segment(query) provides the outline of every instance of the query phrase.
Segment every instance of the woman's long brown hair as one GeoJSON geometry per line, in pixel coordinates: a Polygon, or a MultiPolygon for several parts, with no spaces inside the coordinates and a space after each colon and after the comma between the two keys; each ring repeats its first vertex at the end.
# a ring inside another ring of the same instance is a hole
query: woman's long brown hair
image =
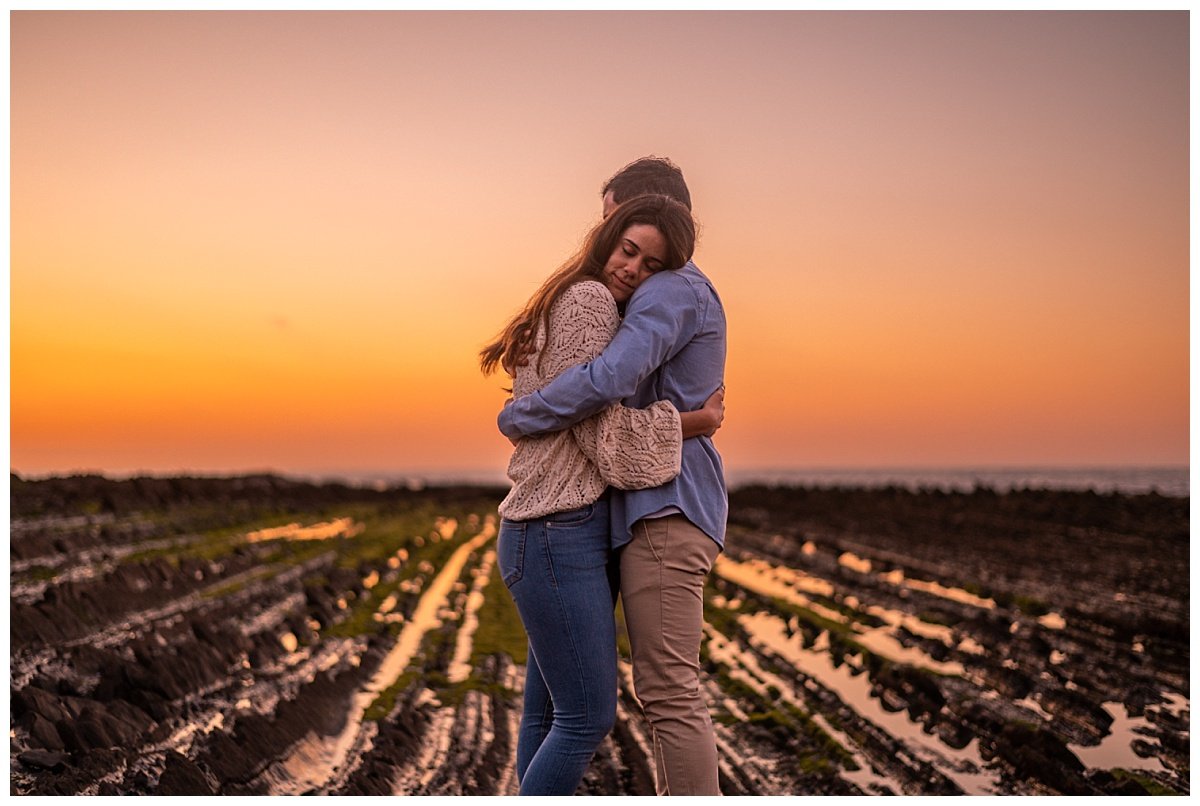
{"type": "Polygon", "coordinates": [[[616,249],[624,232],[632,225],[645,224],[653,226],[662,234],[667,250],[665,265],[675,269],[682,267],[692,256],[695,244],[695,225],[690,212],[685,206],[667,196],[651,194],[634,197],[624,202],[590,232],[578,253],[564,263],[546,280],[525,305],[508,323],[494,341],[480,351],[480,366],[485,375],[491,374],[499,365],[511,376],[524,358],[536,351],[536,338],[539,326],[548,327],[549,312],[555,301],[574,283],[588,279],[603,281],[603,270],[609,258],[616,249]]]}

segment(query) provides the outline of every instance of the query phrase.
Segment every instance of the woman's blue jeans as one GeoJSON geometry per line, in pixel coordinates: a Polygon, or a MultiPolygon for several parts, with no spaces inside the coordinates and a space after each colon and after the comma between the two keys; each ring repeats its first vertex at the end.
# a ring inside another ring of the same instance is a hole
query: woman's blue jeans
{"type": "Polygon", "coordinates": [[[523,713],[517,747],[517,772],[521,795],[570,795],[575,792],[598,745],[614,726],[617,693],[615,631],[613,609],[615,564],[610,564],[609,507],[606,497],[592,505],[527,521],[502,520],[498,541],[498,566],[520,613],[529,641],[523,713]]]}

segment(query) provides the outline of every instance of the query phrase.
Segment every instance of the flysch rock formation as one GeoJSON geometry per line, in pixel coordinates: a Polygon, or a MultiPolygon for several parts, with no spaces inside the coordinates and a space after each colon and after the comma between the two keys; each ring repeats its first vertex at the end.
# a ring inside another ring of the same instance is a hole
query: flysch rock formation
{"type": "MultiPolygon", "coordinates": [[[[376,489],[311,484],[272,476],[111,480],[93,476],[27,481],[13,476],[10,531],[11,794],[516,794],[515,749],[524,680],[525,642],[519,620],[495,568],[496,506],[504,491],[484,488],[376,489]]],[[[1189,792],[1188,500],[1158,496],[1016,490],[1009,493],[747,487],[732,493],[729,540],[706,585],[702,684],[713,718],[724,794],[1136,794],[1189,792]]],[[[641,714],[623,646],[617,723],[580,784],[580,794],[652,794],[651,729],[641,714]]]]}

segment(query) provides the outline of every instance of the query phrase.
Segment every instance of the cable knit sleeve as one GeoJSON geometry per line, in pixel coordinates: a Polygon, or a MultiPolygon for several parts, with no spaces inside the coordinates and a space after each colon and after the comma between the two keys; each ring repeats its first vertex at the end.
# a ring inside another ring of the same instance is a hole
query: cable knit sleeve
{"type": "Polygon", "coordinates": [[[681,468],[682,434],[679,413],[669,401],[659,401],[644,409],[637,409],[614,405],[572,427],[572,432],[583,453],[595,464],[605,482],[620,489],[630,490],[651,488],[665,483],[677,476],[681,468]]]}
{"type": "MultiPolygon", "coordinates": [[[[643,489],[662,485],[679,474],[681,465],[682,435],[679,414],[670,402],[660,401],[645,409],[634,409],[615,404],[571,427],[572,434],[583,453],[597,468],[605,482],[621,489],[643,489]]],[[[619,316],[611,293],[600,282],[586,281],[572,285],[552,309],[543,371],[548,379],[575,365],[593,360],[607,346],[619,324],[619,316]]]]}

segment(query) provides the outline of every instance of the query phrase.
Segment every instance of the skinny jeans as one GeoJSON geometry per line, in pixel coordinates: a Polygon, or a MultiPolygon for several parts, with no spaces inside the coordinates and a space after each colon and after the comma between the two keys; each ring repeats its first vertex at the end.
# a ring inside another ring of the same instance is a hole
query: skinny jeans
{"type": "Polygon", "coordinates": [[[595,751],[614,726],[617,694],[615,629],[610,562],[609,505],[606,496],[592,505],[525,521],[502,520],[498,541],[498,567],[519,612],[528,637],[529,647],[523,711],[517,749],[517,773],[521,795],[574,795],[595,751]]]}

